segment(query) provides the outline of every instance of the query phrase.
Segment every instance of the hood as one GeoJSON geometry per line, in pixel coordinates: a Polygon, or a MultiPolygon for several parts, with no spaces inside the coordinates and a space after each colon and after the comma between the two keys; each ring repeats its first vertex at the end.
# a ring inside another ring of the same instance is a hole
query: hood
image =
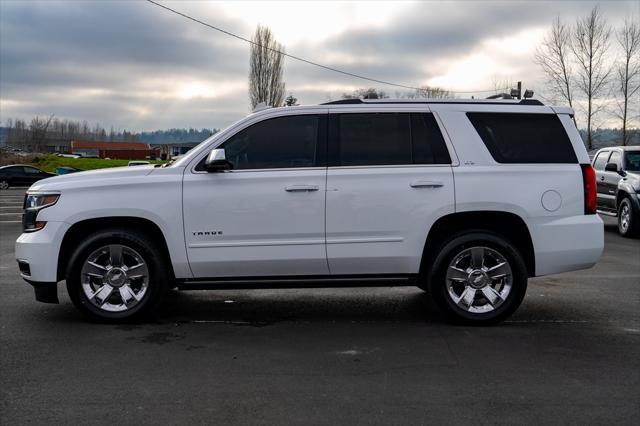
{"type": "Polygon", "coordinates": [[[147,175],[154,171],[153,165],[148,166],[122,167],[118,167],[84,171],[56,176],[38,181],[29,188],[29,191],[40,191],[63,190],[66,188],[76,188],[102,186],[126,183],[147,175]]]}

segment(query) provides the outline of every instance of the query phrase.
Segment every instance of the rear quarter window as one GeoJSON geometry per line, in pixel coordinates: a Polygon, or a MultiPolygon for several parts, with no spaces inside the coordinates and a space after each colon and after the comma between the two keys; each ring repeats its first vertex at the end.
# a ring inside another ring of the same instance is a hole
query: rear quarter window
{"type": "Polygon", "coordinates": [[[496,162],[503,163],[579,163],[570,140],[559,118],[554,114],[468,112],[467,116],[496,162]]]}

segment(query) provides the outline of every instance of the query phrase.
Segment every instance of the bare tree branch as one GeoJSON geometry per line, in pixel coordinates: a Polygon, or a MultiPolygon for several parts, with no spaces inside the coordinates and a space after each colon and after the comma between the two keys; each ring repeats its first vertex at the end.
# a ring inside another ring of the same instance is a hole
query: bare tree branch
{"type": "Polygon", "coordinates": [[[503,76],[494,74],[491,79],[491,83],[493,87],[494,94],[498,94],[509,93],[509,90],[514,87],[514,79],[510,76],[503,76]]]}
{"type": "Polygon", "coordinates": [[[252,40],[254,44],[251,45],[250,62],[249,87],[249,94],[252,110],[258,103],[263,102],[271,106],[283,106],[285,95],[285,83],[283,82],[284,48],[280,43],[276,42],[269,28],[258,25],[252,40]]]}
{"type": "Polygon", "coordinates": [[[571,30],[561,21],[559,17],[556,17],[549,32],[544,38],[541,46],[537,48],[534,57],[534,62],[541,67],[553,96],[568,104],[573,109],[573,93],[572,88],[573,80],[570,58],[569,56],[571,52],[570,43],[571,30]]]}
{"type": "Polygon", "coordinates": [[[571,48],[576,60],[577,68],[576,86],[579,92],[586,98],[587,106],[587,145],[589,149],[593,149],[593,118],[602,109],[597,105],[600,98],[606,94],[612,68],[609,64],[607,53],[611,31],[608,24],[602,15],[597,5],[587,16],[577,20],[573,33],[571,48]]]}
{"type": "Polygon", "coordinates": [[[343,99],[380,99],[390,97],[384,91],[373,88],[367,88],[363,89],[357,89],[350,93],[343,93],[342,96],[343,99]]]}
{"type": "Polygon", "coordinates": [[[440,87],[432,86],[422,86],[414,92],[407,94],[407,98],[412,99],[420,98],[441,99],[451,99],[455,97],[453,93],[447,90],[440,87]]]}
{"type": "Polygon", "coordinates": [[[622,120],[622,141],[623,145],[627,145],[629,140],[628,128],[633,117],[630,113],[630,100],[635,99],[635,95],[640,88],[640,25],[632,18],[626,20],[623,27],[617,32],[616,37],[623,54],[621,61],[617,65],[617,89],[622,98],[618,103],[619,111],[617,115],[622,120]]]}

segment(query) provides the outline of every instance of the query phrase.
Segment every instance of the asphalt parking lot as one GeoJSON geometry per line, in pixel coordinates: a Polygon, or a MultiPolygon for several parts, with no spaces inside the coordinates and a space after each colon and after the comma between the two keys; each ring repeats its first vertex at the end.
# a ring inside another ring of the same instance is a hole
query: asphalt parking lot
{"type": "Polygon", "coordinates": [[[74,308],[60,285],[61,305],[35,303],[32,288],[20,279],[13,255],[13,243],[20,233],[19,213],[23,190],[0,191],[0,424],[175,424],[179,423],[254,424],[635,424],[640,416],[640,241],[619,237],[613,219],[605,218],[606,248],[600,263],[590,270],[532,279],[523,305],[510,320],[500,326],[483,328],[447,325],[417,288],[388,288],[250,291],[172,292],[164,310],[150,323],[127,325],[89,324],[74,308]]]}

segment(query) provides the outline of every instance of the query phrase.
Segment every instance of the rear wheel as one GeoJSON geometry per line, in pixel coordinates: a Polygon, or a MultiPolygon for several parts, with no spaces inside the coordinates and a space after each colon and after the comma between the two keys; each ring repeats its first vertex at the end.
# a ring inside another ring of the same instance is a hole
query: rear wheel
{"type": "Polygon", "coordinates": [[[618,228],[621,235],[625,237],[634,237],[638,235],[640,226],[639,224],[640,218],[638,218],[638,213],[634,210],[631,202],[628,198],[624,198],[620,203],[618,207],[618,228]]]}
{"type": "Polygon", "coordinates": [[[139,318],[152,312],[161,302],[168,288],[170,274],[167,268],[165,256],[156,248],[157,244],[146,235],[132,230],[111,229],[98,232],[86,238],[73,255],[66,277],[67,287],[71,299],[78,309],[94,320],[114,322],[139,318]]]}
{"type": "Polygon", "coordinates": [[[453,320],[473,324],[492,324],[500,322],[512,314],[520,305],[525,295],[528,275],[524,261],[517,249],[504,238],[496,234],[485,232],[473,232],[455,236],[443,245],[433,265],[433,271],[429,280],[429,291],[440,308],[453,320]]]}

